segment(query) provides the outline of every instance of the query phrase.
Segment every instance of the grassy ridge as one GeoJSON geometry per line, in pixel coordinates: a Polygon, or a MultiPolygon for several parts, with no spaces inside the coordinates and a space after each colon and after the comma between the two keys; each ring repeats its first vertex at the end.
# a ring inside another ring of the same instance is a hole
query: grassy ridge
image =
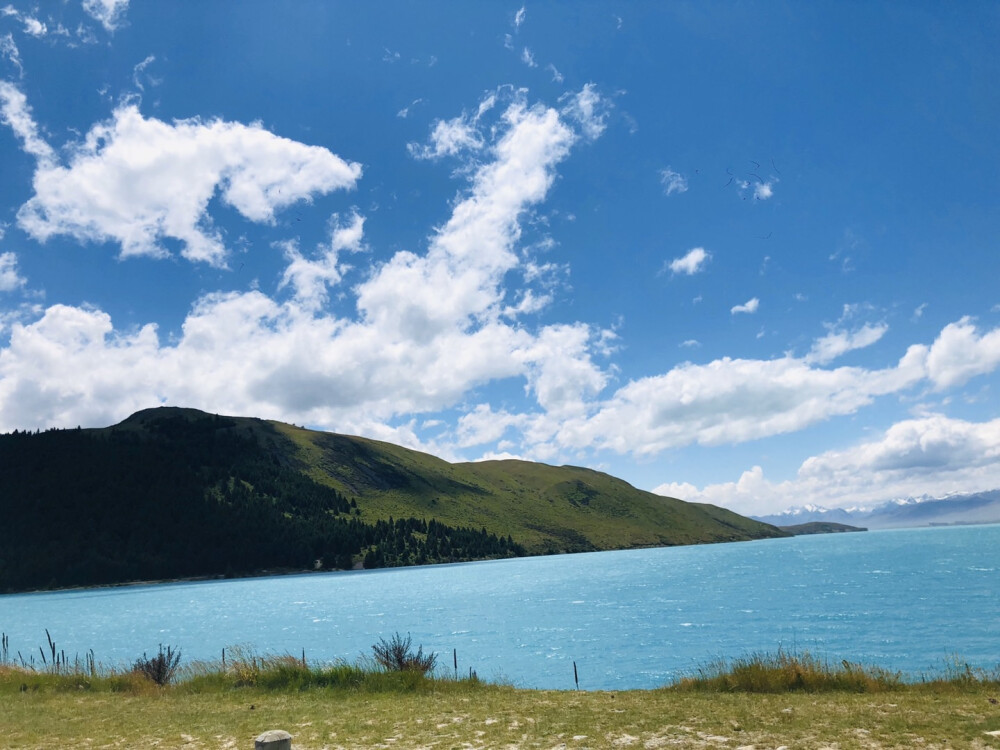
{"type": "Polygon", "coordinates": [[[749,689],[734,689],[733,683],[679,681],[676,685],[653,691],[596,692],[523,690],[466,679],[429,678],[416,673],[391,673],[364,664],[305,667],[293,656],[259,659],[247,653],[226,665],[190,665],[179,683],[161,688],[133,673],[97,676],[41,674],[0,666],[0,705],[3,709],[2,747],[48,748],[88,746],[248,748],[258,733],[275,727],[291,732],[295,748],[469,747],[473,748],[766,747],[909,748],[913,747],[990,748],[1000,747],[1000,707],[993,703],[1000,688],[997,676],[965,671],[916,684],[884,678],[886,673],[854,665],[832,668],[805,656],[754,656],[726,668],[711,666],[704,671],[712,680],[725,676],[749,689]],[[781,687],[778,675],[797,671],[819,681],[781,687]],[[843,681],[844,670],[873,679],[843,681]]]}
{"type": "Polygon", "coordinates": [[[585,468],[510,460],[452,464],[433,456],[375,440],[311,431],[272,421],[273,428],[296,445],[296,457],[311,478],[356,498],[365,512],[380,518],[413,516],[436,519],[452,525],[482,527],[501,536],[511,536],[531,553],[570,552],[732,541],[784,536],[784,532],[715,506],[685,502],[642,491],[615,477],[585,468]]]}

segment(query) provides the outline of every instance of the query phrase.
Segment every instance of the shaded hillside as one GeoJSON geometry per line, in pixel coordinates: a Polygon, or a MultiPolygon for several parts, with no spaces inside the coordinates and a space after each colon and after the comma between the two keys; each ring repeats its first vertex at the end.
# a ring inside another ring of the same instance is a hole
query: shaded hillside
{"type": "Polygon", "coordinates": [[[187,409],[162,408],[139,412],[118,425],[100,430],[58,430],[0,435],[0,515],[6,528],[0,554],[0,590],[255,572],[264,569],[376,567],[503,557],[515,555],[738,540],[783,535],[779,530],[713,506],[689,504],[637,490],[621,480],[591,470],[512,461],[455,464],[387,443],[308,430],[256,419],[221,417],[187,409]]]}
{"type": "Polygon", "coordinates": [[[355,500],[308,477],[295,457],[295,447],[268,423],[257,420],[223,418],[190,410],[162,409],[140,413],[109,429],[52,431],[39,434],[19,433],[0,436],[0,511],[4,532],[0,548],[0,591],[199,576],[247,574],[267,569],[349,568],[357,564],[374,567],[506,557],[525,553],[521,546],[480,529],[461,528],[413,517],[393,519],[362,516],[355,500]]]}

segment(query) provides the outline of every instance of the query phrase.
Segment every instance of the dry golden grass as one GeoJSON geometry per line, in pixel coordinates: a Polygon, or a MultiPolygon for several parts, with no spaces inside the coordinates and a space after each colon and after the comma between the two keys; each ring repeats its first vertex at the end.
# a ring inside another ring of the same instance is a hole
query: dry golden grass
{"type": "Polygon", "coordinates": [[[1000,748],[1000,707],[989,700],[999,698],[996,684],[907,686],[876,693],[847,692],[758,694],[677,690],[610,692],[531,691],[491,685],[430,681],[406,692],[314,687],[298,690],[272,690],[207,683],[198,688],[189,683],[163,688],[131,676],[122,676],[114,690],[61,684],[0,671],[0,748],[251,748],[257,734],[276,727],[291,732],[296,750],[331,748],[754,748],[1000,748]]]}

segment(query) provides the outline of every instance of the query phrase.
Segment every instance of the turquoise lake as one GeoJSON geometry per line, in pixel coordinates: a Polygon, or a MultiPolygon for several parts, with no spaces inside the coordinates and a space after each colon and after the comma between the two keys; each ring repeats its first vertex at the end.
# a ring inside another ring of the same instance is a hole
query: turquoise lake
{"type": "Polygon", "coordinates": [[[91,649],[104,665],[125,665],[162,644],[181,649],[182,661],[220,659],[223,648],[246,644],[260,654],[305,653],[309,661],[356,660],[380,637],[410,633],[414,644],[439,653],[439,671],[451,673],[456,649],[459,672],[534,688],[573,688],[573,661],[577,663],[581,689],[653,688],[717,659],[780,649],[808,652],[835,662],[845,659],[901,670],[914,677],[941,672],[956,657],[977,667],[994,669],[1000,662],[1000,525],[867,532],[726,544],[596,553],[413,568],[154,585],[0,596],[0,628],[9,638],[11,656],[40,661],[39,646],[47,645],[45,628],[70,659],[91,649]]]}

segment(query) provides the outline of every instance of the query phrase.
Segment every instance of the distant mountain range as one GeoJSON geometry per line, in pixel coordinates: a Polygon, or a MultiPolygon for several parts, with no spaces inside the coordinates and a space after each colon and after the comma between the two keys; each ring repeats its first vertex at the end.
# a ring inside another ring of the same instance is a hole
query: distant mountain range
{"type": "Polygon", "coordinates": [[[809,506],[792,508],[779,514],[751,516],[757,520],[780,527],[813,522],[827,522],[847,524],[874,529],[918,527],[922,526],[1000,523],[1000,489],[985,492],[953,495],[942,498],[934,498],[926,496],[892,501],[870,508],[828,508],[809,506]]]}

